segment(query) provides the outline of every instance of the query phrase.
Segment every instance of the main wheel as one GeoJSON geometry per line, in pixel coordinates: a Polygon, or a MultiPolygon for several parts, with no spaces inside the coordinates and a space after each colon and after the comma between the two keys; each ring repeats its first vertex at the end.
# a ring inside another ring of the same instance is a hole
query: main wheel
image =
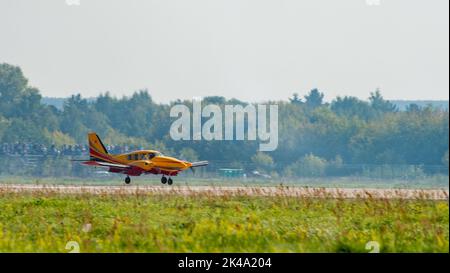
{"type": "Polygon", "coordinates": [[[131,180],[129,176],[128,175],[125,179],[125,183],[128,184],[130,184],[131,180]]]}
{"type": "Polygon", "coordinates": [[[164,175],[161,179],[161,183],[163,184],[166,184],[167,183],[167,179],[164,175]]]}
{"type": "Polygon", "coordinates": [[[167,182],[169,184],[167,185],[172,185],[173,183],[173,181],[170,177],[167,182]]]}

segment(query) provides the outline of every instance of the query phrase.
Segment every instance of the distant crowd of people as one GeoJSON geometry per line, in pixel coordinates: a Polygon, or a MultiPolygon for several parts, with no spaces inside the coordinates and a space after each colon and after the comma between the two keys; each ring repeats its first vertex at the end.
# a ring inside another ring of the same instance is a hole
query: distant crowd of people
{"type": "MultiPolygon", "coordinates": [[[[48,146],[43,144],[29,143],[24,143],[18,142],[16,143],[2,143],[0,147],[0,155],[28,155],[57,156],[61,155],[66,156],[83,156],[87,155],[89,151],[89,147],[86,145],[82,145],[78,144],[74,145],[64,145],[60,147],[53,145],[48,146]]],[[[117,154],[126,153],[135,150],[142,149],[142,147],[137,147],[114,145],[106,145],[107,151],[113,154],[117,154]]]]}

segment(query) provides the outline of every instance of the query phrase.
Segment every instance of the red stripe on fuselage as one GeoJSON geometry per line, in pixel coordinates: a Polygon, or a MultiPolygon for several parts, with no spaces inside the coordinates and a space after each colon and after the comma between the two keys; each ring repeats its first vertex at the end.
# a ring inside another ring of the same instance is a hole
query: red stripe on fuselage
{"type": "Polygon", "coordinates": [[[93,150],[90,146],[90,155],[95,157],[101,159],[110,163],[116,163],[123,164],[122,162],[118,161],[107,155],[105,155],[96,151],[94,148],[93,150]]]}

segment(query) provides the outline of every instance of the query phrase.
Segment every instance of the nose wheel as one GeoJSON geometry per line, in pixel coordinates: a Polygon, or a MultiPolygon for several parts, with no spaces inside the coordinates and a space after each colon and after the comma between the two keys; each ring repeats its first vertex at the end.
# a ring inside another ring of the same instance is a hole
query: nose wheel
{"type": "Polygon", "coordinates": [[[125,183],[128,184],[130,184],[131,180],[131,179],[128,175],[125,179],[125,183]]]}
{"type": "Polygon", "coordinates": [[[164,184],[172,185],[173,184],[173,180],[169,177],[170,178],[166,178],[164,175],[161,179],[161,183],[164,184]]]}

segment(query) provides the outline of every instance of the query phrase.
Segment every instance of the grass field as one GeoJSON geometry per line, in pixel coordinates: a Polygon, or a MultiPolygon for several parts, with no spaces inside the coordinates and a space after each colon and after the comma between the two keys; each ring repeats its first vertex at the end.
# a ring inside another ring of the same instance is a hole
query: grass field
{"type": "Polygon", "coordinates": [[[378,241],[381,252],[449,252],[449,206],[447,201],[384,199],[332,199],[296,198],[283,196],[267,197],[245,196],[214,196],[203,194],[193,196],[171,195],[102,195],[80,194],[66,195],[44,192],[32,193],[12,193],[0,192],[0,252],[68,252],[67,247],[74,242],[78,245],[80,252],[368,252],[365,247],[369,241],[378,241]]]}

